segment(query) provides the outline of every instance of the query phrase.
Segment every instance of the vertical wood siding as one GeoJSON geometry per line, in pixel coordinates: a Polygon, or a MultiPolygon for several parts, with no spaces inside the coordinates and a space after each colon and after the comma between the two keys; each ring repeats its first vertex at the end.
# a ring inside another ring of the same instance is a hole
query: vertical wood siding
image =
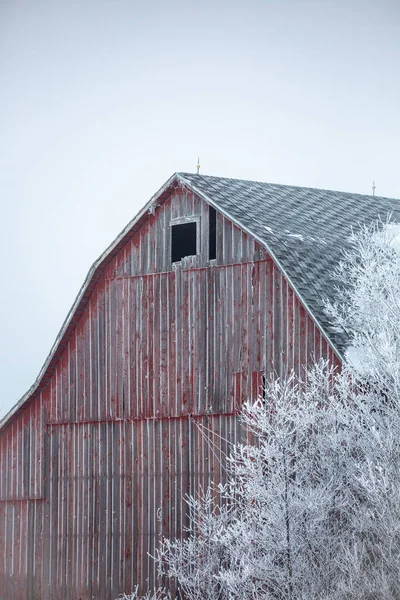
{"type": "Polygon", "coordinates": [[[276,266],[256,242],[218,213],[217,218],[217,259],[208,262],[208,206],[193,195],[180,190],[157,211],[109,265],[95,289],[46,388],[0,436],[0,591],[13,600],[69,600],[110,599],[155,576],[153,561],[159,535],[180,536],[187,521],[183,495],[207,487],[209,480],[223,480],[227,441],[235,442],[242,434],[235,414],[246,399],[257,396],[263,375],[282,375],[293,368],[299,373],[316,358],[325,357],[340,363],[276,266]],[[201,243],[199,255],[172,266],[169,225],[171,218],[200,217],[201,243]]]}

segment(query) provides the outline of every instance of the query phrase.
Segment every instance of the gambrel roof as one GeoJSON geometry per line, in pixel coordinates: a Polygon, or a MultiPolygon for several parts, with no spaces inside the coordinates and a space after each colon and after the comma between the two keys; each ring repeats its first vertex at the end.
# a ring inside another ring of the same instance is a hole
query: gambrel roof
{"type": "Polygon", "coordinates": [[[208,176],[184,173],[179,173],[179,178],[205,199],[224,211],[231,220],[245,229],[265,245],[282,270],[309,311],[334,347],[341,353],[346,345],[346,339],[340,331],[330,323],[324,309],[326,300],[334,301],[335,295],[334,268],[343,257],[343,250],[348,247],[351,230],[379,219],[385,220],[391,214],[394,221],[400,221],[400,200],[349,193],[208,176]]]}
{"type": "Polygon", "coordinates": [[[92,266],[36,380],[30,389],[0,422],[0,430],[22,411],[26,405],[46,386],[98,281],[101,277],[106,266],[135,234],[150,214],[170,196],[172,190],[178,186],[187,187],[221,212],[230,220],[259,241],[274,259],[322,332],[340,357],[346,342],[342,334],[331,324],[324,311],[324,304],[327,299],[334,299],[335,285],[332,275],[348,243],[351,229],[373,221],[380,217],[385,220],[388,214],[392,214],[394,220],[400,221],[400,200],[331,191],[184,173],[176,173],[169,179],[132,220],[92,266]]]}

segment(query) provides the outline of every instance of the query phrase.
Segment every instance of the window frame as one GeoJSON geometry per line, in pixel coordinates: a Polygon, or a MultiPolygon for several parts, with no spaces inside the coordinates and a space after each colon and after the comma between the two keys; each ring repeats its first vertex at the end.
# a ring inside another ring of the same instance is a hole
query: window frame
{"type": "Polygon", "coordinates": [[[172,266],[180,263],[184,260],[190,257],[197,256],[201,255],[201,231],[200,233],[201,217],[199,216],[188,216],[184,217],[180,217],[171,219],[169,225],[170,255],[170,259],[172,266]],[[183,257],[178,261],[172,262],[172,228],[173,226],[189,224],[190,223],[196,223],[196,254],[183,257]]]}

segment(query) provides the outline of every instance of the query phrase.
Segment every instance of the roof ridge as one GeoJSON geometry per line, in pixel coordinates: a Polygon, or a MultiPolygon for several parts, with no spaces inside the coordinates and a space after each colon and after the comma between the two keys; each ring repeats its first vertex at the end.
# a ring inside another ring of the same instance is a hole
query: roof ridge
{"type": "Polygon", "coordinates": [[[400,198],[384,196],[380,196],[369,194],[364,194],[357,192],[347,192],[339,190],[334,190],[330,189],[305,186],[301,186],[256,180],[241,179],[228,177],[224,177],[212,175],[191,173],[189,172],[177,172],[176,175],[184,177],[197,177],[207,179],[212,179],[221,181],[234,182],[246,184],[256,184],[280,188],[282,189],[287,188],[295,190],[303,190],[333,194],[339,194],[342,196],[353,197],[355,196],[363,198],[373,198],[375,201],[378,200],[396,201],[400,203],[400,198]]]}

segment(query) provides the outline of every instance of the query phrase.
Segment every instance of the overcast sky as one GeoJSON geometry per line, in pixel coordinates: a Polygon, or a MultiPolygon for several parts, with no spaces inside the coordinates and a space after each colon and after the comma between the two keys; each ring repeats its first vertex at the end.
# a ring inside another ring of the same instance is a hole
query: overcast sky
{"type": "Polygon", "coordinates": [[[176,171],[194,171],[199,155],[202,173],[371,194],[372,179],[376,181],[378,194],[400,198],[399,144],[400,136],[400,4],[398,0],[369,2],[345,1],[201,1],[71,0],[38,1],[0,0],[0,180],[2,269],[0,303],[0,363],[2,388],[0,406],[5,413],[32,385],[92,263],[147,200],[176,171]]]}

